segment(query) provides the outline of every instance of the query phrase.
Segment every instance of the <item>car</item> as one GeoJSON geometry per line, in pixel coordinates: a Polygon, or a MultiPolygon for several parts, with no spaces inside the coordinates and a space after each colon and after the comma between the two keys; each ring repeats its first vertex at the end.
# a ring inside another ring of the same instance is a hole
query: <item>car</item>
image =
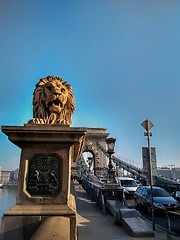
{"type": "Polygon", "coordinates": [[[135,179],[136,182],[138,187],[143,185],[142,184],[139,180],[138,180],[135,179]]]}
{"type": "Polygon", "coordinates": [[[108,179],[106,178],[100,178],[100,182],[105,183],[109,182],[108,181],[108,179]]]}
{"type": "Polygon", "coordinates": [[[134,196],[134,194],[138,186],[136,182],[133,178],[125,177],[116,177],[116,181],[123,187],[126,199],[127,198],[133,198],[134,196]]]}
{"type": "MultiPolygon", "coordinates": [[[[165,209],[167,210],[171,210],[171,211],[179,209],[180,206],[178,201],[171,196],[165,189],[159,187],[153,186],[153,202],[154,210],[157,211],[161,211],[165,209]]],[[[135,204],[138,208],[138,206],[142,206],[146,208],[149,214],[151,213],[151,208],[152,204],[151,197],[151,187],[149,186],[142,186],[138,187],[134,195],[134,198],[135,204]]]]}
{"type": "Polygon", "coordinates": [[[176,200],[180,202],[180,190],[179,189],[175,192],[175,196],[176,200]]]}

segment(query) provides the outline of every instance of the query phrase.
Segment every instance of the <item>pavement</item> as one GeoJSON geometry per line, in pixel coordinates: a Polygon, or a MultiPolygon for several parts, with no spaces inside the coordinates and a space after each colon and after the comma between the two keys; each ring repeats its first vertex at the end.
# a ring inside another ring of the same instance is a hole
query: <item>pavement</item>
{"type": "MultiPolygon", "coordinates": [[[[115,224],[114,220],[112,215],[103,215],[100,209],[96,205],[90,198],[86,192],[82,187],[77,181],[72,181],[71,186],[71,193],[75,196],[77,208],[77,239],[80,240],[137,240],[135,239],[155,240],[153,239],[162,240],[169,239],[174,240],[180,240],[180,237],[178,236],[171,235],[171,238],[168,238],[167,232],[156,226],[155,237],[139,237],[141,238],[132,237],[126,232],[124,228],[120,225],[115,224]]],[[[148,219],[146,224],[152,225],[148,219]]]]}

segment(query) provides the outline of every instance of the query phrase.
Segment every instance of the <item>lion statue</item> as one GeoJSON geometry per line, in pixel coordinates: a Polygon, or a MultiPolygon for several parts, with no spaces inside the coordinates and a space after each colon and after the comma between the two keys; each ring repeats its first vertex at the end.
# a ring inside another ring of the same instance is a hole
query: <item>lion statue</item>
{"type": "Polygon", "coordinates": [[[71,85],[64,81],[62,78],[54,76],[48,76],[44,78],[39,79],[41,80],[36,84],[36,87],[33,94],[33,119],[28,123],[41,124],[54,124],[67,125],[71,125],[72,121],[71,117],[75,109],[75,105],[74,96],[71,85]]]}

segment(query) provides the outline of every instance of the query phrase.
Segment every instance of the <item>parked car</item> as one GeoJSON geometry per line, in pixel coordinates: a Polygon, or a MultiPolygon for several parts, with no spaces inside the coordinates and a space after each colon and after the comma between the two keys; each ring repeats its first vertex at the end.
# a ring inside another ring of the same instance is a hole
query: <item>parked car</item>
{"type": "MultiPolygon", "coordinates": [[[[177,200],[172,197],[167,191],[162,188],[153,186],[153,205],[155,210],[161,210],[161,212],[164,208],[168,210],[174,210],[179,209],[180,206],[177,200]]],[[[138,187],[134,195],[134,200],[136,204],[136,206],[142,206],[146,208],[149,214],[150,212],[151,214],[151,202],[152,204],[151,197],[151,190],[150,186],[142,186],[138,187]]]]}
{"type": "Polygon", "coordinates": [[[178,190],[175,192],[175,196],[176,200],[180,202],[180,190],[178,190]]]}
{"type": "Polygon", "coordinates": [[[142,186],[142,184],[139,180],[135,179],[136,182],[138,187],[141,186],[142,186]]]}
{"type": "Polygon", "coordinates": [[[107,183],[108,179],[107,181],[107,178],[100,178],[100,182],[105,183],[107,183]]]}
{"type": "Polygon", "coordinates": [[[116,181],[123,187],[125,195],[128,198],[133,198],[134,196],[134,194],[138,186],[136,182],[133,178],[125,177],[116,177],[116,181]]]}

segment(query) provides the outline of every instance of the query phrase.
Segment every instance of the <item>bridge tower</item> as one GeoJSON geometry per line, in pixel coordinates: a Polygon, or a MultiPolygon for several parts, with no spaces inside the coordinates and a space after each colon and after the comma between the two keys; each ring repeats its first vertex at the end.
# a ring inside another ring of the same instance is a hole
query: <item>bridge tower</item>
{"type": "MultiPolygon", "coordinates": [[[[109,133],[107,133],[105,128],[82,128],[82,131],[86,131],[87,133],[83,148],[82,153],[82,154],[85,152],[89,152],[91,153],[93,157],[94,167],[94,172],[96,176],[99,176],[103,174],[105,169],[107,169],[107,160],[105,155],[100,149],[98,145],[99,143],[105,150],[106,148],[106,144],[105,139],[108,137],[109,133]]],[[[81,163],[81,156],[77,162],[77,166],[79,165],[80,167],[81,163]]]]}

